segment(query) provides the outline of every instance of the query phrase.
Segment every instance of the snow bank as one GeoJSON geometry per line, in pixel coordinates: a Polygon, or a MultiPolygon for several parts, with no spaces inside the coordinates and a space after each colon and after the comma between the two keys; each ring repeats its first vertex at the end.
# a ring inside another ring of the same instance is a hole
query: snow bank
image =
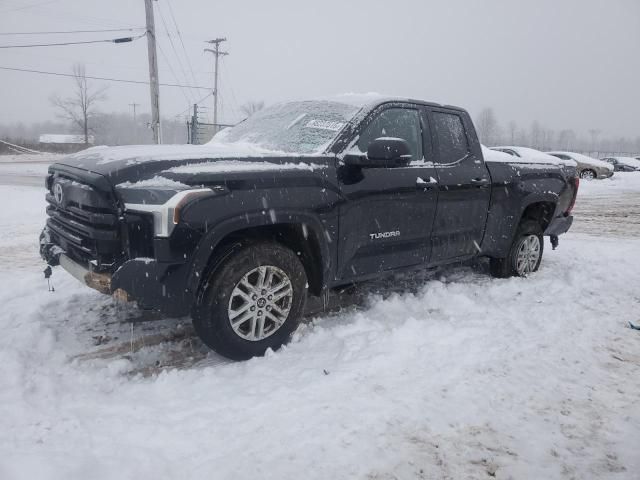
{"type": "Polygon", "coordinates": [[[607,195],[614,196],[618,193],[636,193],[640,194],[640,172],[616,172],[613,176],[606,179],[595,181],[584,181],[580,183],[578,194],[578,199],[582,196],[607,195]]]}

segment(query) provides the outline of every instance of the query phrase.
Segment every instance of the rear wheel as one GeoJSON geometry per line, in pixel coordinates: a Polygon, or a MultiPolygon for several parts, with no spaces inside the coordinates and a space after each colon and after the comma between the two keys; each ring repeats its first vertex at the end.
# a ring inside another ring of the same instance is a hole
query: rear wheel
{"type": "Polygon", "coordinates": [[[519,226],[507,258],[498,259],[492,258],[490,261],[491,274],[496,277],[503,278],[514,276],[518,276],[525,277],[539,269],[544,249],[543,234],[541,227],[538,222],[531,220],[524,220],[519,226]]]}
{"type": "Polygon", "coordinates": [[[580,178],[583,179],[588,180],[592,180],[596,178],[597,176],[594,170],[586,169],[580,173],[580,178]]]}
{"type": "Polygon", "coordinates": [[[297,327],[303,312],[306,298],[307,282],[305,270],[297,256],[290,250],[276,243],[260,243],[245,246],[230,255],[211,275],[204,287],[204,293],[193,311],[194,328],[205,344],[222,355],[235,360],[241,360],[263,355],[268,348],[276,350],[286,343],[297,327]]]}

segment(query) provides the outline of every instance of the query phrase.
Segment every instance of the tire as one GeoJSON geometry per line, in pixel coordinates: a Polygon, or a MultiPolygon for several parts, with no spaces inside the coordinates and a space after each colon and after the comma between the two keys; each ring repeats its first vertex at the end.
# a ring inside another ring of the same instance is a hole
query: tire
{"type": "Polygon", "coordinates": [[[525,277],[538,270],[542,259],[544,247],[543,234],[540,224],[534,220],[523,220],[518,228],[508,255],[506,258],[498,259],[494,258],[490,259],[490,271],[492,276],[499,278],[505,278],[513,276],[518,276],[525,277]],[[523,261],[523,256],[528,257],[528,261],[523,261]],[[538,253],[534,256],[536,249],[538,253]]]}
{"type": "Polygon", "coordinates": [[[303,265],[293,251],[276,243],[263,242],[245,245],[232,252],[211,273],[193,310],[192,317],[195,331],[206,345],[222,355],[233,360],[245,360],[255,356],[262,356],[269,348],[276,350],[287,343],[298,326],[304,310],[307,294],[307,279],[303,265]]]}
{"type": "Polygon", "coordinates": [[[597,175],[596,172],[590,169],[586,169],[581,172],[580,173],[580,178],[586,180],[592,180],[597,179],[597,175]]]}

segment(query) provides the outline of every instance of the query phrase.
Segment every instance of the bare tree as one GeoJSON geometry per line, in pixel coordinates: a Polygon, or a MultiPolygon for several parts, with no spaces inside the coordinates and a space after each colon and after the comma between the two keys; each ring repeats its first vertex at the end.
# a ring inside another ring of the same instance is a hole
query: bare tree
{"type": "Polygon", "coordinates": [[[510,145],[515,145],[516,134],[518,129],[517,124],[514,120],[512,120],[508,123],[508,127],[509,141],[510,145]]]}
{"type": "Polygon", "coordinates": [[[62,98],[58,96],[52,96],[50,100],[53,105],[59,109],[59,117],[63,118],[69,121],[83,133],[85,146],[89,144],[89,135],[93,130],[93,120],[95,119],[97,112],[95,107],[97,103],[106,99],[105,91],[106,87],[94,89],[89,86],[86,75],[84,64],[75,64],[73,68],[74,82],[75,83],[73,96],[62,98]]]}
{"type": "Polygon", "coordinates": [[[482,142],[490,146],[495,145],[498,139],[499,133],[499,126],[496,117],[492,108],[484,108],[477,117],[476,124],[479,136],[482,142]]]}
{"type": "Polygon", "coordinates": [[[576,135],[574,131],[570,129],[564,129],[560,131],[557,142],[559,148],[566,150],[573,148],[573,144],[576,139],[576,135]]]}
{"type": "Polygon", "coordinates": [[[542,134],[543,128],[537,120],[534,120],[531,126],[530,137],[530,147],[537,149],[541,147],[542,134]]]}
{"type": "Polygon", "coordinates": [[[264,101],[250,101],[240,106],[240,111],[248,117],[264,108],[264,101]]]}
{"type": "Polygon", "coordinates": [[[588,131],[591,137],[591,150],[594,151],[597,149],[596,145],[599,134],[600,136],[601,130],[599,129],[590,129],[588,131]]]}

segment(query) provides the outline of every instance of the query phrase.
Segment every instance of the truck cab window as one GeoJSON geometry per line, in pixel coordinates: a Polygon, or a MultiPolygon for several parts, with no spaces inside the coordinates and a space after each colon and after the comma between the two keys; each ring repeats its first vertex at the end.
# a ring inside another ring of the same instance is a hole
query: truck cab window
{"type": "Polygon", "coordinates": [[[439,163],[446,164],[454,163],[462,159],[468,154],[469,150],[468,142],[462,120],[459,115],[440,112],[433,112],[435,132],[438,140],[439,163]]]}
{"type": "Polygon", "coordinates": [[[412,160],[422,160],[423,156],[422,149],[422,136],[419,115],[417,110],[406,108],[390,108],[381,112],[365,129],[361,135],[357,145],[360,151],[366,152],[370,143],[377,138],[386,137],[392,137],[404,139],[409,144],[412,156],[412,160]]]}

